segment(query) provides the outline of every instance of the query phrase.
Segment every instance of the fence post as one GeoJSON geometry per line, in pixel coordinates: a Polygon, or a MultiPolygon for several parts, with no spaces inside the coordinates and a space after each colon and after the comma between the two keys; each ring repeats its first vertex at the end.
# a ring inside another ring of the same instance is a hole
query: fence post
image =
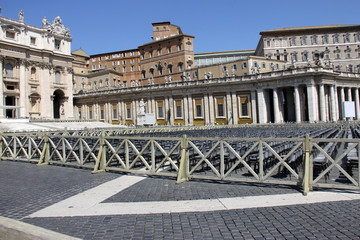
{"type": "Polygon", "coordinates": [[[99,150],[95,164],[93,171],[90,173],[94,173],[103,172],[105,171],[106,163],[106,157],[105,142],[104,137],[105,139],[104,131],[102,130],[99,141],[100,147],[99,145],[99,150]]]}
{"type": "Polygon", "coordinates": [[[304,162],[305,160],[304,171],[303,188],[303,195],[306,197],[310,189],[310,143],[309,136],[307,133],[305,140],[305,157],[304,162]]]}
{"type": "Polygon", "coordinates": [[[49,140],[48,133],[45,133],[44,138],[44,146],[38,163],[37,166],[48,165],[49,163],[50,154],[49,149],[49,140]]]}
{"type": "Polygon", "coordinates": [[[176,183],[179,184],[181,183],[189,180],[188,177],[188,153],[187,155],[188,147],[188,143],[187,136],[185,135],[183,135],[183,137],[181,145],[181,156],[177,179],[176,183]]]}

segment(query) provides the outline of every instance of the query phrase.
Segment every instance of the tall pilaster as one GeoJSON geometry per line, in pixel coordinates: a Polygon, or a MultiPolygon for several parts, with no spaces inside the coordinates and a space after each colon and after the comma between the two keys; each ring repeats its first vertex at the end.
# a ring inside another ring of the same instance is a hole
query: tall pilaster
{"type": "Polygon", "coordinates": [[[237,103],[236,92],[232,92],[232,107],[233,119],[233,123],[234,125],[238,124],[238,112],[237,103]]]}
{"type": "Polygon", "coordinates": [[[169,99],[169,107],[170,115],[169,113],[170,117],[169,115],[170,119],[170,123],[172,127],[174,124],[174,116],[173,112],[174,113],[173,109],[173,105],[174,105],[172,96],[170,96],[169,99]]]}
{"type": "Polygon", "coordinates": [[[193,125],[193,101],[191,95],[188,95],[189,112],[189,124],[192,125],[193,125]]]}
{"type": "Polygon", "coordinates": [[[256,96],[256,92],[255,90],[251,90],[251,106],[252,118],[252,122],[256,124],[257,122],[257,111],[256,96]]]}
{"type": "Polygon", "coordinates": [[[189,124],[189,110],[187,96],[185,96],[187,95],[183,96],[184,113],[184,118],[185,126],[188,126],[189,124]]]}
{"type": "Polygon", "coordinates": [[[211,93],[209,93],[209,106],[210,122],[211,124],[215,124],[215,118],[214,109],[214,105],[213,94],[211,93]]]}
{"type": "Polygon", "coordinates": [[[40,71],[42,76],[40,80],[41,84],[40,86],[41,88],[41,102],[40,106],[41,110],[41,117],[44,118],[49,118],[47,119],[53,118],[53,94],[50,90],[50,86],[51,82],[50,76],[49,69],[44,66],[43,66],[40,71]]]}
{"type": "Polygon", "coordinates": [[[20,64],[20,76],[19,83],[20,97],[19,101],[20,111],[20,116],[17,117],[24,118],[25,118],[28,112],[27,110],[28,104],[26,90],[27,81],[26,78],[26,72],[25,61],[21,59],[20,64]]]}
{"type": "Polygon", "coordinates": [[[326,122],[327,121],[326,116],[325,94],[324,84],[320,84],[319,87],[320,106],[320,117],[322,118],[320,118],[322,122],[326,122]]]}
{"type": "Polygon", "coordinates": [[[204,94],[204,108],[205,120],[205,124],[209,124],[209,109],[208,98],[206,94],[204,94]]]}
{"type": "Polygon", "coordinates": [[[168,98],[169,97],[165,96],[165,116],[166,124],[170,124],[170,118],[169,120],[170,114],[169,103],[168,98]]]}
{"type": "Polygon", "coordinates": [[[226,97],[227,105],[226,103],[227,109],[228,123],[229,125],[233,124],[233,120],[231,101],[231,97],[230,92],[228,92],[226,93],[226,97]]]}
{"type": "Polygon", "coordinates": [[[294,97],[295,109],[295,113],[296,123],[300,123],[301,121],[301,112],[300,97],[299,90],[298,86],[295,86],[294,89],[294,97]]]}

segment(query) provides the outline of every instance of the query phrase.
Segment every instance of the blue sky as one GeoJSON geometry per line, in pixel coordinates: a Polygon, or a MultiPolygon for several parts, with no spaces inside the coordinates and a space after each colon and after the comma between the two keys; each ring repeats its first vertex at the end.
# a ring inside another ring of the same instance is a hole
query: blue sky
{"type": "Polygon", "coordinates": [[[60,16],[65,26],[70,28],[72,39],[72,51],[81,48],[90,55],[136,48],[140,45],[151,41],[152,31],[152,22],[168,21],[181,27],[183,32],[195,36],[194,49],[196,53],[203,52],[248,49],[255,49],[259,40],[261,31],[284,27],[290,27],[341,24],[360,24],[359,10],[360,6],[360,0],[304,0],[300,1],[294,0],[261,0],[253,1],[231,0],[182,0],[178,1],[172,0],[105,0],[99,1],[87,0],[63,0],[59,1],[43,0],[0,0],[1,15],[9,18],[18,19],[19,10],[23,9],[25,22],[40,27],[44,15],[51,22],[56,16],[60,16]]]}

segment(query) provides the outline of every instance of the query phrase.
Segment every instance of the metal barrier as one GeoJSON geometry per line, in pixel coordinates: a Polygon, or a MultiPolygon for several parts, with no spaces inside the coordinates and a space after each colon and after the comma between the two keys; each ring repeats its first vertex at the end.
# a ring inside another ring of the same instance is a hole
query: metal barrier
{"type": "Polygon", "coordinates": [[[56,134],[42,133],[37,135],[33,134],[21,134],[9,133],[1,135],[0,148],[0,160],[15,160],[35,162],[39,165],[52,164],[66,165],[93,169],[93,173],[105,171],[112,171],[129,172],[153,175],[160,175],[176,177],[178,183],[196,178],[201,179],[236,181],[279,184],[302,185],[305,195],[314,187],[331,187],[351,189],[359,189],[360,161],[359,163],[360,139],[342,139],[300,138],[191,138],[184,135],[182,138],[164,137],[107,136],[105,130],[98,136],[82,136],[78,133],[73,135],[69,134],[56,134]]]}

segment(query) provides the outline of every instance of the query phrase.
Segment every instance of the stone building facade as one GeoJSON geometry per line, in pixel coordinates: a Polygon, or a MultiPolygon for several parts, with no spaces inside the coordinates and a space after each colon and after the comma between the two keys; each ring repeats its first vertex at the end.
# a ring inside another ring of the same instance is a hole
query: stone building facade
{"type": "Polygon", "coordinates": [[[73,118],[72,72],[71,39],[69,28],[65,28],[60,17],[56,17],[50,24],[45,17],[42,21],[42,27],[37,27],[26,24],[24,18],[24,11],[19,12],[19,19],[15,20],[0,16],[0,67],[1,71],[0,78],[0,118],[31,118],[58,119],[73,118]]]}
{"type": "Polygon", "coordinates": [[[294,67],[305,66],[310,66],[316,64],[332,68],[337,71],[342,72],[360,72],[360,25],[329,25],[325,26],[301,27],[283,28],[260,32],[261,37],[256,50],[256,55],[265,56],[266,58],[282,60],[286,61],[288,66],[294,67]]]}
{"type": "MultiPolygon", "coordinates": [[[[141,78],[140,71],[140,54],[138,49],[130,49],[126,50],[114,52],[91,55],[89,61],[89,69],[90,73],[106,69],[110,69],[118,72],[122,74],[122,78],[118,77],[116,80],[118,83],[117,87],[120,88],[124,87],[128,87],[137,85],[141,85],[141,81],[138,80],[141,78]]],[[[112,83],[115,79],[111,79],[112,83]]]]}
{"type": "Polygon", "coordinates": [[[120,124],[131,125],[138,125],[138,114],[141,102],[145,102],[145,112],[155,114],[156,124],[163,125],[198,125],[263,123],[304,122],[327,122],[345,119],[343,105],[344,101],[351,101],[355,103],[355,119],[360,119],[360,108],[359,97],[360,75],[355,73],[339,73],[330,68],[314,67],[300,68],[241,76],[235,76],[212,79],[176,82],[123,89],[110,90],[105,93],[99,92],[89,92],[75,97],[76,101],[75,110],[82,116],[89,115],[90,110],[94,119],[99,119],[100,115],[104,116],[104,122],[111,122],[116,118],[120,124]]]}

